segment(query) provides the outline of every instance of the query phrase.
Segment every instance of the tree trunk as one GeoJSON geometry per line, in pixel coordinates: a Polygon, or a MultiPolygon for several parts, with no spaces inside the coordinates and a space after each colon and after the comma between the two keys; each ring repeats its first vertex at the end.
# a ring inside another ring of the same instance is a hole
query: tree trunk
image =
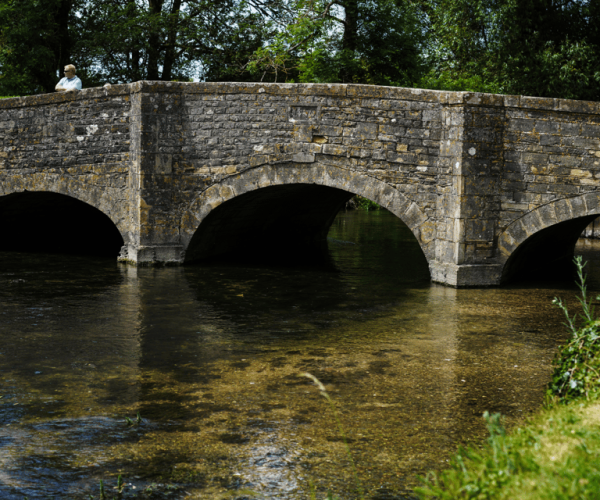
{"type": "MultiPolygon", "coordinates": [[[[358,25],[358,0],[344,0],[342,4],[345,10],[344,31],[342,41],[342,49],[345,51],[355,51],[357,47],[358,25]]],[[[343,84],[344,83],[352,83],[355,75],[353,68],[346,67],[342,69],[341,74],[343,84]]]]}
{"type": "Polygon", "coordinates": [[[159,60],[161,49],[160,25],[155,19],[161,15],[163,3],[164,0],[149,0],[149,9],[151,17],[151,27],[149,36],[148,61],[147,80],[159,80],[159,60]]]}
{"type": "Polygon", "coordinates": [[[168,24],[168,37],[166,46],[165,57],[163,68],[162,80],[169,81],[172,79],[172,71],[175,60],[177,36],[177,32],[180,10],[182,0],[174,0],[171,13],[168,24]]]}
{"type": "Polygon", "coordinates": [[[54,92],[54,88],[57,82],[57,70],[59,79],[63,77],[64,66],[71,63],[71,40],[69,34],[69,21],[73,4],[73,0],[60,0],[56,6],[57,10],[49,14],[54,18],[52,22],[48,24],[54,25],[54,31],[47,39],[54,55],[54,60],[52,65],[44,65],[44,74],[40,76],[40,81],[45,92],[49,93],[54,92]]]}

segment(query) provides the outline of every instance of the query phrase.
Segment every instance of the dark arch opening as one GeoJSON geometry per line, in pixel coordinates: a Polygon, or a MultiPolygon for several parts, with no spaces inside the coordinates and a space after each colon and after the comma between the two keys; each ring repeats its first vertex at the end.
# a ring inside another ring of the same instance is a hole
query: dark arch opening
{"type": "Polygon", "coordinates": [[[521,243],[508,259],[504,267],[502,278],[502,283],[513,281],[531,280],[566,279],[571,278],[574,270],[573,264],[574,248],[583,230],[598,216],[592,215],[557,223],[534,234],[521,243]]]}
{"type": "Polygon", "coordinates": [[[304,263],[319,261],[327,257],[327,232],[339,210],[354,194],[339,189],[319,185],[295,184],[267,187],[243,194],[224,203],[213,210],[204,220],[193,236],[186,252],[186,262],[212,259],[290,264],[300,261],[304,263]]]}
{"type": "Polygon", "coordinates": [[[91,205],[66,195],[50,192],[21,192],[0,197],[0,251],[12,251],[71,254],[116,257],[124,243],[121,234],[109,217],[91,205]]]}

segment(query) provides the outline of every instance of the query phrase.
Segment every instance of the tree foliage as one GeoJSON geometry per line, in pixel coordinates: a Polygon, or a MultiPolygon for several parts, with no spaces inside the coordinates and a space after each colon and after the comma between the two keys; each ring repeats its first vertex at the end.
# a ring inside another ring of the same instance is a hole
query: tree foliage
{"type": "Polygon", "coordinates": [[[52,91],[57,82],[57,68],[61,69],[71,61],[73,39],[69,31],[69,27],[77,24],[72,14],[77,7],[77,0],[32,0],[10,1],[2,0],[0,4],[0,95],[19,95],[31,93],[52,91]]]}
{"type": "Polygon", "coordinates": [[[89,3],[82,11],[82,21],[83,35],[78,46],[79,52],[96,71],[97,78],[122,82],[142,80],[188,80],[193,77],[211,80],[231,74],[244,79],[242,68],[251,53],[261,46],[266,36],[265,29],[267,20],[279,17],[275,12],[280,4],[278,0],[257,0],[253,2],[230,0],[153,0],[144,1],[110,0],[105,2],[89,3]]]}
{"type": "Polygon", "coordinates": [[[255,52],[249,63],[249,70],[263,78],[268,74],[292,81],[296,78],[302,82],[318,82],[363,83],[385,85],[412,85],[420,78],[422,68],[420,53],[422,37],[419,22],[418,10],[407,2],[387,0],[293,0],[289,6],[294,15],[290,23],[267,44],[255,52]]]}
{"type": "Polygon", "coordinates": [[[428,45],[425,55],[430,65],[429,73],[423,81],[424,86],[443,89],[483,91],[540,96],[596,100],[600,98],[600,2],[593,0],[421,0],[420,5],[427,18],[428,45]]]}
{"type": "Polygon", "coordinates": [[[81,0],[0,0],[0,87],[0,95],[52,92],[65,64],[72,63],[78,68],[77,73],[85,86],[99,85],[106,82],[119,83],[141,80],[188,80],[193,77],[206,80],[233,79],[253,79],[244,68],[251,54],[264,44],[274,21],[282,19],[287,13],[283,0],[107,0],[100,2],[81,0]]]}
{"type": "Polygon", "coordinates": [[[142,80],[269,81],[377,84],[596,100],[600,99],[600,3],[596,0],[106,0],[99,2],[83,0],[0,0],[0,95],[27,94],[52,91],[66,63],[74,63],[85,86],[142,80]]]}

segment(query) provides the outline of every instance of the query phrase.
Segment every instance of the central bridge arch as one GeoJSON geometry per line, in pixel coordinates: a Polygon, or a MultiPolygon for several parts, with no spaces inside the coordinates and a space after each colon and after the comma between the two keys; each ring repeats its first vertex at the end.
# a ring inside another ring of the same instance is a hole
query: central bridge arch
{"type": "Polygon", "coordinates": [[[186,262],[224,254],[234,247],[249,249],[260,240],[264,248],[265,238],[276,247],[278,241],[301,250],[325,244],[327,232],[340,208],[354,195],[359,195],[374,201],[401,219],[413,233],[429,263],[434,257],[435,226],[417,204],[399,190],[373,177],[329,165],[315,164],[310,166],[289,163],[274,165],[264,165],[227,178],[198,195],[194,200],[182,218],[180,234],[186,262]],[[285,220],[286,228],[280,223],[285,220]]]}

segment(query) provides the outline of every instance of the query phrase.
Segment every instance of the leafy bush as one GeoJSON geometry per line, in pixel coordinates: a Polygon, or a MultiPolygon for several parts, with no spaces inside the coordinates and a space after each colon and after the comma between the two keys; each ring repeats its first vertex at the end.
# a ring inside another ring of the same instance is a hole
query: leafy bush
{"type": "Polygon", "coordinates": [[[563,311],[567,320],[565,324],[571,332],[571,340],[565,345],[560,347],[557,355],[553,363],[555,367],[548,390],[549,396],[562,402],[568,402],[574,399],[582,397],[589,398],[591,394],[596,392],[600,384],[600,321],[595,317],[592,299],[588,299],[584,271],[585,264],[580,255],[574,259],[579,279],[578,286],[582,294],[578,299],[582,307],[582,314],[570,316],[565,303],[560,298],[555,298],[553,303],[563,311]],[[579,317],[581,324],[576,326],[579,317]]]}
{"type": "Polygon", "coordinates": [[[363,210],[369,211],[380,210],[381,206],[374,202],[368,199],[358,195],[356,195],[353,200],[355,203],[356,208],[363,210]]]}

